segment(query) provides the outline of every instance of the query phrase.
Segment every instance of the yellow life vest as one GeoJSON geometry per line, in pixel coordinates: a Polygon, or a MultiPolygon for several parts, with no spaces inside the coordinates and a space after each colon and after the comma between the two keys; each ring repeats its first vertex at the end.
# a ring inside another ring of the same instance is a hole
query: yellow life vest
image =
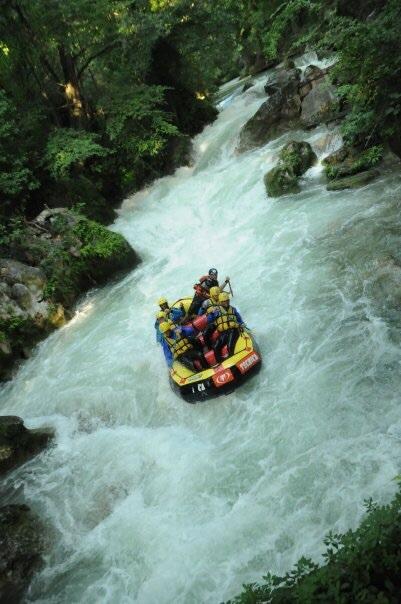
{"type": "Polygon", "coordinates": [[[188,350],[192,348],[192,345],[186,337],[183,337],[177,340],[165,336],[166,341],[169,345],[173,355],[173,358],[176,359],[188,350]]]}
{"type": "Polygon", "coordinates": [[[223,332],[229,329],[238,328],[239,324],[236,317],[234,311],[230,305],[227,309],[221,306],[219,308],[220,314],[215,321],[217,330],[220,332],[223,332]]]}
{"type": "Polygon", "coordinates": [[[214,303],[210,301],[212,303],[207,307],[206,314],[210,314],[212,313],[217,311],[215,310],[220,310],[221,306],[220,308],[219,305],[214,303]]]}

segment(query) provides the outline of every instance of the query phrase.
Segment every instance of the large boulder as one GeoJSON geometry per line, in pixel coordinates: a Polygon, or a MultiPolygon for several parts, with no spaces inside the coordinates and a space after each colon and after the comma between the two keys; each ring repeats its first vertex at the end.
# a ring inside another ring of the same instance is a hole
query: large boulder
{"type": "Polygon", "coordinates": [[[8,505],[0,509],[0,602],[6,604],[16,604],[22,601],[24,594],[34,574],[42,565],[42,555],[45,549],[45,541],[43,535],[43,528],[39,520],[29,509],[26,505],[8,505]]]}
{"type": "Polygon", "coordinates": [[[15,468],[23,463],[43,450],[49,443],[54,434],[52,430],[48,429],[29,430],[25,427],[21,418],[16,416],[0,416],[0,476],[15,468]]]}
{"type": "Polygon", "coordinates": [[[317,162],[317,157],[309,143],[304,141],[290,141],[280,150],[279,158],[280,162],[289,166],[297,177],[302,175],[317,162]]]}
{"type": "Polygon", "coordinates": [[[302,127],[311,128],[321,123],[335,119],[338,113],[338,97],[336,93],[336,88],[325,78],[317,83],[303,99],[302,103],[301,118],[302,127]]]}
{"type": "Polygon", "coordinates": [[[265,90],[271,96],[261,106],[251,119],[245,124],[241,130],[237,151],[241,153],[254,148],[265,144],[280,134],[298,125],[301,108],[301,101],[298,93],[298,89],[301,70],[293,69],[291,70],[281,70],[269,79],[265,86],[265,90]]]}
{"type": "Polygon", "coordinates": [[[282,148],[279,155],[279,161],[277,165],[265,175],[264,180],[267,193],[269,197],[277,197],[291,193],[297,193],[301,190],[297,179],[308,170],[317,160],[316,154],[313,151],[309,143],[305,142],[291,141],[282,148]]]}
{"type": "Polygon", "coordinates": [[[278,197],[286,194],[297,193],[301,190],[297,178],[291,169],[285,165],[278,165],[264,175],[264,183],[269,197],[278,197]]]}
{"type": "Polygon", "coordinates": [[[302,76],[299,87],[299,93],[302,101],[311,90],[321,82],[327,73],[327,69],[322,69],[314,65],[310,65],[306,67],[306,68],[302,76]]]}

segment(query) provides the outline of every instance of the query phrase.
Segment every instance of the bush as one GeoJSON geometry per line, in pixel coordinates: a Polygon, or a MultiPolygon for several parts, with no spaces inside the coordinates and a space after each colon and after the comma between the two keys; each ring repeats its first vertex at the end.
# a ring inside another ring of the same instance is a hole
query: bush
{"type": "Polygon", "coordinates": [[[400,601],[401,587],[401,494],[400,489],[393,500],[389,505],[378,506],[370,500],[365,501],[367,512],[359,527],[354,531],[350,530],[344,534],[329,533],[325,539],[326,551],[323,556],[326,562],[322,567],[306,558],[301,558],[292,570],[282,577],[268,574],[263,585],[252,584],[244,586],[244,591],[232,600],[230,604],[255,604],[261,602],[276,604],[310,604],[316,602],[350,604],[357,602],[384,604],[396,603],[400,601]]]}

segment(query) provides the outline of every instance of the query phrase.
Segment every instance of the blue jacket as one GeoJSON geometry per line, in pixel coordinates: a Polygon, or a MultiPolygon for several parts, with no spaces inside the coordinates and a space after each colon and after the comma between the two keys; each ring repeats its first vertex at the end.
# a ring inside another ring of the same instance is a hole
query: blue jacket
{"type": "Polygon", "coordinates": [[[159,323],[157,320],[154,325],[154,327],[156,331],[156,341],[158,344],[162,344],[163,337],[159,329],[159,323]]]}
{"type": "Polygon", "coordinates": [[[169,345],[163,336],[162,335],[162,339],[161,343],[166,362],[169,368],[170,366],[171,368],[173,361],[173,356],[170,348],[169,345]]]}

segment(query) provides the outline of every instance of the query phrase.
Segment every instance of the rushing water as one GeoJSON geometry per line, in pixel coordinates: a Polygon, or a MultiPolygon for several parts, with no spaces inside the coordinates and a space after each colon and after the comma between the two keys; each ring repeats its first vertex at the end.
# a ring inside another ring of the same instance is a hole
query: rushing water
{"type": "Polygon", "coordinates": [[[356,526],[363,512],[363,499],[369,496],[385,502],[394,493],[401,451],[401,335],[401,179],[398,166],[384,166],[380,179],[359,191],[327,193],[319,164],[304,175],[301,194],[273,200],[266,197],[262,176],[276,161],[278,150],[287,139],[309,140],[321,158],[340,145],[339,136],[323,127],[310,132],[294,132],[240,157],[234,152],[240,126],[253,114],[264,98],[261,78],[248,92],[224,98],[219,119],[195,139],[195,163],[125,201],[113,229],[122,233],[142,255],[143,264],[123,280],[88,295],[71,322],[40,345],[35,355],[22,367],[14,381],[0,392],[0,412],[22,415],[30,428],[48,424],[56,428],[55,446],[14,473],[8,481],[47,522],[51,543],[45,566],[32,585],[29,601],[51,603],[217,603],[239,592],[242,583],[259,580],[266,571],[284,572],[303,554],[319,559],[324,533],[356,526]],[[192,407],[171,393],[163,357],[154,340],[153,319],[159,294],[172,299],[191,292],[192,283],[212,265],[231,277],[236,304],[260,345],[265,364],[258,376],[229,396],[192,407]]]}

